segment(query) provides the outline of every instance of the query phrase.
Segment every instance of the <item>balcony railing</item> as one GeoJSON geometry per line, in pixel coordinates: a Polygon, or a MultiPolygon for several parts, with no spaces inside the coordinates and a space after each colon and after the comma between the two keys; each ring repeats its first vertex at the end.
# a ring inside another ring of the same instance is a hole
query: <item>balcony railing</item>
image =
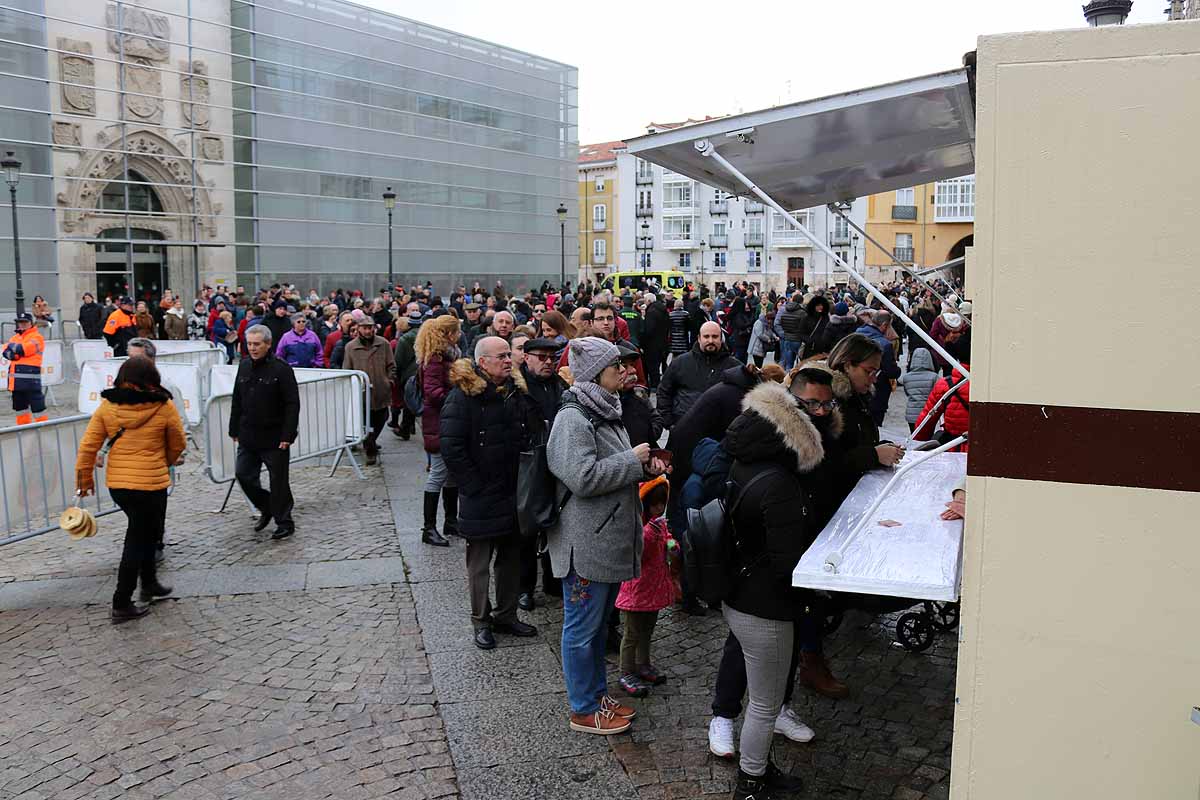
{"type": "Polygon", "coordinates": [[[638,205],[635,212],[636,217],[653,217],[653,206],[638,205]]]}
{"type": "Polygon", "coordinates": [[[910,247],[897,247],[893,249],[893,254],[896,259],[904,263],[912,263],[914,259],[914,248],[910,247]]]}
{"type": "Polygon", "coordinates": [[[593,219],[592,224],[592,232],[601,232],[606,230],[606,220],[593,219]]]}
{"type": "Polygon", "coordinates": [[[709,201],[709,213],[712,215],[719,215],[728,214],[728,201],[722,200],[709,201]]]}
{"type": "Polygon", "coordinates": [[[696,246],[697,242],[695,237],[689,233],[664,233],[662,237],[664,247],[669,248],[691,248],[696,246]]]}
{"type": "Polygon", "coordinates": [[[647,236],[645,237],[637,237],[637,248],[643,250],[649,250],[653,249],[653,236],[647,236]]]}
{"type": "Polygon", "coordinates": [[[910,220],[915,221],[917,218],[917,207],[914,205],[893,205],[891,217],[894,220],[910,220]]]}
{"type": "Polygon", "coordinates": [[[645,185],[653,183],[653,172],[647,172],[637,171],[635,181],[637,185],[645,185]]]}
{"type": "Polygon", "coordinates": [[[809,238],[797,230],[788,228],[781,230],[773,230],[771,239],[773,247],[810,247],[810,243],[809,238]]]}
{"type": "Polygon", "coordinates": [[[744,246],[749,247],[762,247],[764,243],[764,234],[760,233],[744,233],[744,246]]]}
{"type": "Polygon", "coordinates": [[[846,246],[850,244],[851,240],[848,234],[835,234],[830,236],[830,246],[846,246]]]}
{"type": "Polygon", "coordinates": [[[748,214],[755,213],[763,213],[765,209],[763,203],[758,201],[744,201],[744,212],[748,214]]]}
{"type": "Polygon", "coordinates": [[[607,264],[607,259],[606,254],[593,253],[592,258],[592,263],[595,265],[603,265],[607,264]]]}
{"type": "Polygon", "coordinates": [[[708,237],[709,247],[722,248],[728,247],[728,235],[715,235],[715,234],[708,237]]]}
{"type": "Polygon", "coordinates": [[[693,200],[671,200],[663,202],[662,207],[664,213],[676,215],[685,214],[694,216],[697,212],[697,203],[693,200]]]}

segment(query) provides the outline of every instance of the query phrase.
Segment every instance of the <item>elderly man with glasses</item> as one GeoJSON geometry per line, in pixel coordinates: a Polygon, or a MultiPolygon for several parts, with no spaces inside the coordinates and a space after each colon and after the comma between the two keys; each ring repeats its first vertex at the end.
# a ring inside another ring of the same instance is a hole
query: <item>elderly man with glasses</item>
{"type": "Polygon", "coordinates": [[[461,358],[450,369],[451,389],[442,408],[440,419],[440,454],[459,487],[458,533],[467,541],[466,557],[475,645],[488,651],[496,646],[495,631],[521,637],[535,636],[538,629],[517,619],[520,572],[521,539],[517,521],[516,497],[519,454],[544,436],[546,421],[519,374],[513,375],[511,347],[504,339],[490,335],[475,342],[475,363],[461,358]],[[489,602],[490,572],[494,561],[496,604],[489,602]]]}

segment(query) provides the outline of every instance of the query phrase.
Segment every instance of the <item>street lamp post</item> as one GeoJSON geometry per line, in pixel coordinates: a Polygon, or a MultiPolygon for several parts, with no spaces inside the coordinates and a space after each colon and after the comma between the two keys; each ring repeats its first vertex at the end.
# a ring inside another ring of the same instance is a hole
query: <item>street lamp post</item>
{"type": "MultiPolygon", "coordinates": [[[[650,250],[649,233],[650,227],[648,223],[644,221],[641,226],[642,239],[639,245],[639,250],[644,248],[648,251],[650,250]]],[[[642,257],[643,274],[647,273],[649,262],[648,252],[646,257],[642,257]]]]}
{"type": "Polygon", "coordinates": [[[387,211],[388,221],[388,291],[393,292],[395,288],[393,265],[393,212],[396,200],[396,194],[392,191],[392,187],[388,186],[382,196],[385,207],[387,211]]]}
{"type": "Polygon", "coordinates": [[[565,223],[568,211],[564,204],[561,203],[556,212],[560,223],[560,278],[559,291],[563,293],[565,285],[565,223]]]}
{"type": "Polygon", "coordinates": [[[10,189],[15,277],[15,296],[16,312],[18,316],[25,312],[22,282],[16,194],[20,178],[21,162],[15,158],[13,151],[7,151],[5,158],[0,162],[0,166],[5,174],[5,179],[10,189]]]}

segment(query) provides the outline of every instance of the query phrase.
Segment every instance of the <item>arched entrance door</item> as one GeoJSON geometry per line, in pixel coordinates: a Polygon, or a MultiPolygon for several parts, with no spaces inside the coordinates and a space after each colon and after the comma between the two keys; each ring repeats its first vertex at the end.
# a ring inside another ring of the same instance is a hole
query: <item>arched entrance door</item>
{"type": "Polygon", "coordinates": [[[163,207],[157,194],[141,174],[130,170],[128,185],[115,181],[106,186],[100,201],[100,208],[109,212],[130,211],[128,237],[124,227],[107,229],[99,233],[99,238],[119,241],[96,242],[97,297],[102,298],[108,293],[115,297],[126,294],[150,304],[159,301],[167,284],[167,251],[165,246],[151,243],[145,240],[162,241],[165,237],[158,231],[137,227],[137,218],[163,214],[163,207]],[[128,246],[126,239],[140,242],[128,246]],[[130,266],[132,270],[132,287],[130,283],[130,266]]]}

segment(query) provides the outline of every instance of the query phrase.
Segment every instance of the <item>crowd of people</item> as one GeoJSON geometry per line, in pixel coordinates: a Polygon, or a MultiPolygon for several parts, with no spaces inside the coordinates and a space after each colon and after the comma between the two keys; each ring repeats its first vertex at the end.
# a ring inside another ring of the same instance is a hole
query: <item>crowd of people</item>
{"type": "MultiPolygon", "coordinates": [[[[947,441],[968,429],[969,382],[915,331],[862,291],[795,288],[782,295],[742,283],[718,294],[688,286],[677,294],[654,285],[615,294],[590,285],[507,294],[503,286],[458,288],[440,297],[429,284],[366,295],[338,290],[324,297],[277,285],[257,293],[204,291],[184,318],[180,298],[165,298],[152,309],[123,297],[109,310],[85,297],[89,334],[105,335],[116,350],[136,338],[209,338],[240,362],[228,434],[238,442],[237,480],[260,513],[256,531],[275,521],[277,540],[295,533],[286,466],[299,410],[294,367],[328,367],[364,370],[371,381],[370,434],[362,447],[373,464],[384,426],[406,441],[419,429],[426,461],[421,541],[435,548],[463,538],[474,645],[490,651],[499,637],[539,635],[517,612],[533,610],[541,594],[563,598],[562,663],[571,730],[606,735],[630,730],[637,709],[613,693],[642,698],[667,679],[654,661],[652,639],[658,612],[677,603],[684,614],[723,613],[729,628],[717,677],[708,742],[714,755],[740,758],[735,799],[772,797],[799,789],[800,782],[770,761],[770,742],[775,733],[803,743],[816,735],[788,706],[797,684],[834,699],[849,693],[823,656],[824,621],[836,602],[790,585],[793,566],[865,472],[894,467],[905,455],[905,441],[887,441],[880,431],[893,389],[901,386],[910,439],[947,441]],[[738,544],[728,590],[719,600],[703,603],[684,560],[689,514],[722,497],[738,544]],[[605,653],[619,651],[619,683],[611,692],[606,680],[605,653]],[[736,747],[733,726],[746,697],[746,715],[736,747]],[[271,475],[269,491],[258,482],[263,465],[271,475]]],[[[92,460],[103,445],[117,462],[145,452],[147,436],[165,443],[146,477],[109,469],[109,486],[131,520],[113,608],[114,622],[144,614],[130,599],[139,576],[145,601],[170,594],[155,578],[152,541],[161,540],[160,473],[180,456],[178,423],[146,358],[127,360],[90,427],[78,465],[80,489],[88,492],[92,460]]],[[[963,365],[969,364],[971,307],[943,283],[936,294],[910,280],[883,287],[889,300],[963,365]]],[[[956,491],[943,514],[949,520],[965,512],[965,496],[956,491]]]]}

